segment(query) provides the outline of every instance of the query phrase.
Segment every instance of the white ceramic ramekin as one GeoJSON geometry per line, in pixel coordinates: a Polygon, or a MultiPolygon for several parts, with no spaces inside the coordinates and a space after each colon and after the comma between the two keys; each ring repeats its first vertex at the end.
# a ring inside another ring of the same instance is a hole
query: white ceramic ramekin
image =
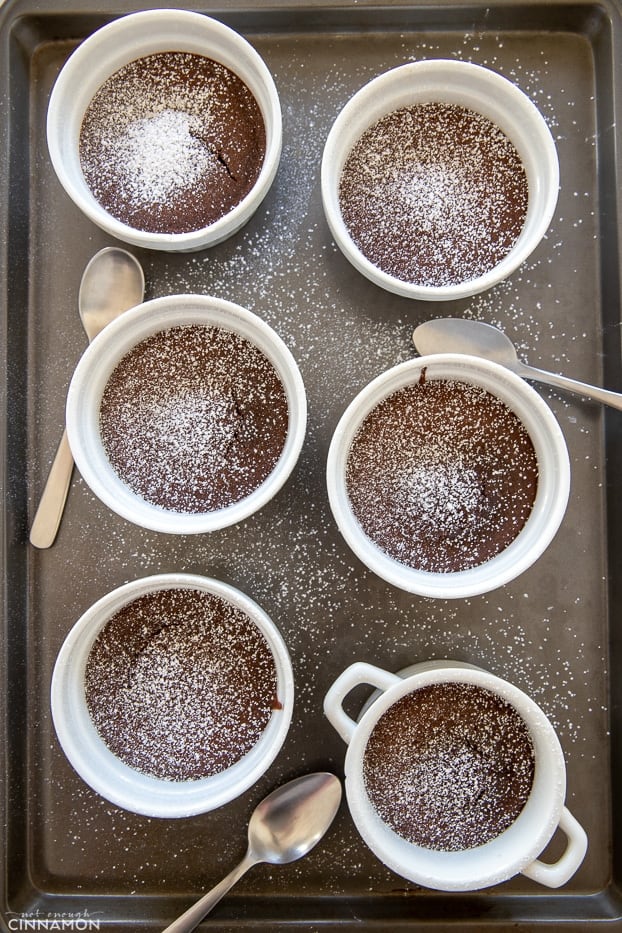
{"type": "Polygon", "coordinates": [[[489,288],[506,278],[531,254],[548,229],[557,201],[559,185],[559,166],[555,144],[544,119],[534,104],[518,87],[497,73],[478,65],[450,60],[426,60],[400,66],[373,79],[348,101],[333,124],[326,142],[321,167],[321,191],[326,219],[337,244],[348,259],[359,271],[376,284],[396,294],[421,300],[453,300],[476,294],[489,288]],[[384,272],[367,259],[353,241],[341,213],[339,202],[339,184],[344,165],[353,147],[366,130],[387,114],[408,106],[432,102],[454,104],[476,111],[494,122],[514,144],[522,160],[528,180],[528,212],[521,235],[508,255],[487,273],[459,284],[444,286],[422,286],[406,282],[384,272]]]}
{"type": "Polygon", "coordinates": [[[282,120],[279,98],[273,79],[263,60],[252,46],[232,29],[206,15],[182,10],[164,9],[139,12],[124,16],[99,29],[84,41],[67,60],[52,90],[47,117],[47,136],[49,152],[54,169],[66,192],[89,219],[116,238],[140,247],[169,251],[193,251],[217,244],[239,230],[251,217],[267,193],[276,175],[282,147],[282,120]],[[264,120],[266,132],[266,152],[261,172],[252,190],[227,214],[207,227],[187,233],[169,234],[139,231],[112,217],[95,198],[87,185],[81,170],[78,147],[80,130],[85,111],[97,90],[111,75],[128,63],[138,58],[164,51],[179,51],[199,54],[217,61],[236,73],[255,96],[264,120]]]}
{"type": "Polygon", "coordinates": [[[77,466],[89,487],[108,507],[133,523],[152,530],[175,534],[187,534],[209,532],[234,524],[250,516],[268,502],[283,485],[296,464],[305,437],[307,405],[303,381],[293,356],[276,332],[257,316],[244,308],[222,299],[196,295],[174,295],[151,300],[128,311],[107,326],[88,347],[75,370],[68,393],[66,415],[69,443],[77,466]],[[262,484],[247,497],[227,507],[203,513],[182,513],[167,510],[150,503],[132,491],[113,469],[103,447],[99,427],[99,413],[102,395],[112,372],[121,359],[138,343],[154,333],[185,324],[216,326],[239,334],[261,350],[273,365],[283,384],[289,409],[289,427],[283,451],[273,471],[262,484]]]}
{"type": "Polygon", "coordinates": [[[376,574],[401,589],[424,596],[440,598],[459,598],[477,595],[494,589],[517,577],[536,561],[552,540],[564,516],[569,494],[570,470],[568,454],[563,434],[552,412],[535,390],[518,376],[496,363],[460,354],[439,354],[409,360],[383,373],[366,386],[349,405],[339,422],[332,438],[327,459],[327,483],[330,505],[341,533],[356,555],[376,574]],[[352,510],[346,485],[346,467],[351,444],[363,420],[383,399],[404,387],[418,383],[423,368],[427,380],[456,380],[481,387],[503,401],[520,419],[529,433],[536,452],[539,473],[536,498],[530,515],[522,530],[505,550],[481,565],[460,572],[436,573],[414,569],[393,559],[365,535],[352,510]]]}
{"type": "Polygon", "coordinates": [[[75,624],[64,641],[56,661],[51,684],[51,704],[53,720],[59,741],[70,763],[86,783],[104,798],[127,810],[153,817],[183,817],[212,810],[234,799],[254,784],[268,768],[280,750],[287,735],[293,711],[294,685],[291,663],[285,643],[273,622],[255,602],[235,588],[216,580],[192,574],[175,573],[158,575],[137,580],[115,589],[96,602],[75,624]],[[225,600],[246,614],[267,640],[276,665],[278,696],[283,708],[274,711],[264,732],[257,743],[243,758],[221,773],[202,779],[186,781],[167,781],[138,772],[127,765],[111,752],[95,728],[86,705],[84,682],[87,660],[95,640],[103,627],[123,606],[148,593],[170,588],[190,588],[213,594],[225,600]]]}
{"type": "Polygon", "coordinates": [[[539,707],[517,687],[486,671],[450,660],[420,663],[409,669],[410,673],[403,677],[365,663],[354,663],[337,678],[325,697],[324,710],[330,722],[348,745],[345,763],[346,793],[351,815],[363,839],[380,860],[402,877],[430,888],[446,891],[476,890],[502,882],[520,873],[545,886],[555,888],[565,884],[579,868],[587,848],[587,837],[581,826],[564,805],[566,790],[566,773],[563,753],[553,726],[539,707]],[[363,777],[363,761],[368,740],[377,722],[390,706],[403,697],[422,687],[440,683],[463,683],[479,686],[501,697],[515,708],[529,729],[535,751],[535,770],[533,786],[524,808],[510,827],[488,843],[471,849],[450,852],[427,849],[412,843],[395,833],[379,816],[369,800],[363,777]],[[343,710],[343,701],[350,692],[363,683],[377,687],[376,699],[369,703],[357,723],[343,710]],[[542,862],[538,858],[559,826],[568,840],[565,850],[554,862],[542,862]]]}

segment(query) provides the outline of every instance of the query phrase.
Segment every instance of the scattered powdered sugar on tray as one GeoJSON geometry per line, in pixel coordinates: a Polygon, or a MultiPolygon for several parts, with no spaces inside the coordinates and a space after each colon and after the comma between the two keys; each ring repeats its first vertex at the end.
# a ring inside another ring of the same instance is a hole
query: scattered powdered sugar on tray
{"type": "MultiPolygon", "coordinates": [[[[46,828],[65,873],[86,889],[153,892],[203,889],[206,869],[193,858],[207,836],[219,840],[218,857],[232,862],[242,853],[239,832],[254,804],[284,776],[321,766],[341,771],[345,746],[322,717],[322,699],[334,676],[355,660],[367,660],[394,671],[419,660],[453,658],[477,664],[519,686],[541,706],[558,732],[568,764],[568,805],[580,819],[584,777],[602,773],[601,740],[607,729],[607,634],[601,623],[602,581],[592,578],[603,541],[582,516],[599,514],[598,488],[604,479],[599,410],[558,391],[539,389],[555,410],[570,446],[574,486],[566,527],[537,565],[515,582],[491,594],[458,602],[412,598],[381,582],[360,565],[339,537],[327,504],[323,473],[328,440],[346,404],[375,375],[414,354],[409,335],[417,324],[435,315],[472,317],[502,326],[528,361],[590,380],[602,337],[594,332],[593,305],[581,257],[597,243],[593,178],[594,126],[585,116],[587,99],[577,93],[573,56],[566,57],[566,37],[513,35],[456,31],[450,35],[421,33],[370,43],[368,36],[308,37],[269,39],[263,50],[276,79],[283,106],[285,150],[273,188],[255,217],[234,238],[204,253],[184,256],[141,255],[152,296],[188,291],[223,296],[256,311],[282,335],[300,365],[309,398],[309,428],[299,465],[277,498],[242,525],[188,541],[137,529],[108,512],[77,477],[67,508],[58,547],[39,559],[54,573],[66,572],[65,539],[82,558],[84,586],[63,595],[56,639],[93,600],[121,582],[159,571],[187,570],[222,578],[250,594],[271,616],[285,637],[295,670],[296,702],[288,742],[267,777],[243,799],[181,827],[139,818],[114,808],[79,783],[51,739],[44,753],[55,764],[49,787],[57,802],[46,828]],[[379,72],[409,59],[455,57],[491,66],[516,82],[538,104],[558,140],[564,175],[559,205],[546,240],[512,277],[488,292],[449,306],[410,302],[374,288],[353,273],[330,239],[320,206],[319,161],[329,126],[350,95],[379,72]],[[577,146],[584,157],[580,175],[570,175],[577,146]],[[112,831],[119,841],[114,849],[106,844],[112,831]],[[60,790],[71,783],[72,795],[68,801],[60,790]]],[[[325,861],[330,860],[334,894],[413,888],[372,859],[343,813],[321,847],[277,877],[282,892],[326,891],[325,861]]],[[[266,893],[277,872],[259,867],[244,883],[246,892],[266,893]]],[[[601,856],[592,849],[587,872],[601,856]]]]}

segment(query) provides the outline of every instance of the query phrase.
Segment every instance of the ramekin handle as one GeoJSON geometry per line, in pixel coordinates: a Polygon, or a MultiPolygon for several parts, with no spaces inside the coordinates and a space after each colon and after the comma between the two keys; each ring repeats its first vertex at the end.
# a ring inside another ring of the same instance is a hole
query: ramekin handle
{"type": "Polygon", "coordinates": [[[327,692],[324,702],[324,712],[329,721],[348,745],[358,724],[346,714],[343,708],[343,700],[354,688],[362,684],[368,684],[377,688],[383,692],[395,684],[402,682],[402,678],[365,662],[355,662],[343,671],[327,692]]]}
{"type": "Polygon", "coordinates": [[[551,888],[557,888],[564,884],[575,874],[582,862],[586,853],[588,841],[586,833],[578,822],[565,806],[560,817],[559,827],[566,835],[568,842],[566,849],[560,858],[554,863],[546,863],[536,859],[522,870],[522,874],[539,883],[551,888]]]}

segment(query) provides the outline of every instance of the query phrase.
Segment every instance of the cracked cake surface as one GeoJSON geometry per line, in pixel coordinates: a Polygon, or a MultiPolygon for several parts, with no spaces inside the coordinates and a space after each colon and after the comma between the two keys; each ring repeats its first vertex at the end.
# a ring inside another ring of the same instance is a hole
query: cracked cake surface
{"type": "Polygon", "coordinates": [[[252,189],[261,171],[266,147],[265,125],[257,101],[245,83],[227,67],[205,56],[182,52],[162,52],[132,61],[108,78],[93,97],[85,113],[80,134],[79,151],[83,176],[96,199],[111,215],[134,229],[156,233],[186,233],[207,227],[231,211],[252,189]]]}

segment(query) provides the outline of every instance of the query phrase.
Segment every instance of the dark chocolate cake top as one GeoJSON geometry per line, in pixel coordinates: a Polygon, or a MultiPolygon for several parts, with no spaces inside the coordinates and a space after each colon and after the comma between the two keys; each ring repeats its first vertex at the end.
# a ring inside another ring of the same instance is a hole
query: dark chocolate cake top
{"type": "Polygon", "coordinates": [[[256,99],[241,79],[226,66],[198,54],[170,51],[143,57],[127,64],[104,82],[89,104],[82,123],[79,148],[82,171],[94,196],[112,216],[137,230],[159,233],[185,233],[204,228],[223,217],[247,195],[257,180],[263,164],[266,144],[265,125],[256,99]]]}
{"type": "Polygon", "coordinates": [[[110,750],[133,769],[167,780],[181,781],[207,777],[227,769],[255,746],[265,729],[275,709],[279,709],[275,661],[264,635],[245,613],[219,596],[191,588],[168,588],[143,595],[119,610],[100,632],[89,655],[85,676],[86,702],[94,724],[110,750]]]}
{"type": "Polygon", "coordinates": [[[380,402],[363,421],[351,444],[346,467],[347,492],[355,516],[365,534],[392,558],[415,569],[441,573],[462,571],[482,564],[506,548],[518,534],[529,517],[537,492],[538,466],[534,446],[524,425],[503,401],[480,387],[458,381],[424,379],[418,383],[402,388],[380,402]]]}
{"type": "Polygon", "coordinates": [[[535,769],[534,747],[527,725],[513,706],[492,692],[472,684],[446,683],[423,687],[400,699],[384,713],[372,731],[364,756],[364,780],[371,802],[383,820],[400,836],[420,846],[443,851],[458,851],[485,844],[509,827],[524,808],[532,787],[535,769]]]}
{"type": "Polygon", "coordinates": [[[274,367],[262,351],[244,337],[223,328],[200,325],[182,325],[158,332],[139,343],[118,363],[105,388],[100,405],[100,430],[105,452],[118,475],[139,497],[168,510],[186,513],[203,513],[229,506],[254,492],[274,469],[283,450],[289,425],[289,412],[285,389],[274,367]]]}
{"type": "Polygon", "coordinates": [[[527,213],[528,187],[525,171],[516,148],[500,128],[479,113],[453,104],[425,103],[397,110],[380,119],[361,136],[348,156],[340,181],[339,197],[342,216],[352,238],[365,257],[384,272],[406,282],[422,286],[450,286],[474,279],[493,269],[512,249],[522,230],[527,213]]]}

